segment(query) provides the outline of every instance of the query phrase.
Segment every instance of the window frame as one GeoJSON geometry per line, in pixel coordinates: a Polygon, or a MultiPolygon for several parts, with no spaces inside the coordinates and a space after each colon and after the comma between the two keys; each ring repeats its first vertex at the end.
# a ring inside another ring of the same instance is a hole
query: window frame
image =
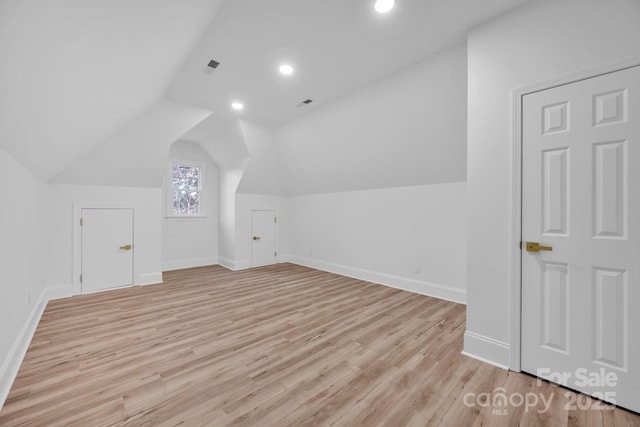
{"type": "Polygon", "coordinates": [[[204,162],[189,160],[185,160],[177,158],[170,158],[167,168],[166,181],[166,207],[166,219],[172,219],[185,220],[202,219],[206,219],[205,205],[203,197],[205,170],[205,166],[204,162]],[[174,211],[174,199],[173,176],[173,167],[177,165],[199,169],[199,198],[200,202],[199,207],[199,214],[195,215],[193,214],[176,214],[174,211]]]}

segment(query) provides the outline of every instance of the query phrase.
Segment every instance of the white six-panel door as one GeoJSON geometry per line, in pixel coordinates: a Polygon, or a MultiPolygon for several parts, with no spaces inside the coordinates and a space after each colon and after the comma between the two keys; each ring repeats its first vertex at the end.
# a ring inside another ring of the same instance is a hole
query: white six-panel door
{"type": "Polygon", "coordinates": [[[133,209],[114,209],[92,208],[90,209],[82,209],[81,254],[82,293],[90,292],[126,286],[133,284],[133,209]]]}
{"type": "Polygon", "coordinates": [[[522,370],[618,404],[635,411],[640,410],[640,66],[527,95],[523,99],[523,156],[522,349],[522,370]],[[539,243],[543,248],[537,252],[526,249],[526,242],[539,243]]]}

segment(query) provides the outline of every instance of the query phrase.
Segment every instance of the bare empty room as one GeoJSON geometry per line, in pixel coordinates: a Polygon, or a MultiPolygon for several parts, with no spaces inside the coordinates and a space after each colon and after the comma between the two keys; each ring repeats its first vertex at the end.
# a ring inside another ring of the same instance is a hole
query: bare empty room
{"type": "Polygon", "coordinates": [[[640,426],[640,311],[633,308],[640,299],[640,157],[640,3],[636,0],[269,0],[1,0],[0,9],[0,176],[8,188],[0,212],[0,426],[603,426],[640,426]]]}

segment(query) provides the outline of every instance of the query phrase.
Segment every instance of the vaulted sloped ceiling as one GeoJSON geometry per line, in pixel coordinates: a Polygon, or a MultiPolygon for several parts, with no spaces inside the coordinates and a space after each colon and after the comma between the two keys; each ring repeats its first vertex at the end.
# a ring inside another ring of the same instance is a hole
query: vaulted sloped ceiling
{"type": "Polygon", "coordinates": [[[160,187],[167,165],[171,145],[190,129],[212,113],[209,111],[182,104],[162,101],[133,120],[98,146],[74,162],[60,174],[53,178],[52,182],[76,184],[148,187],[160,187]]]}
{"type": "Polygon", "coordinates": [[[243,127],[243,138],[249,154],[238,193],[304,194],[459,181],[466,179],[466,51],[464,47],[467,31],[482,22],[521,4],[527,0],[458,0],[454,1],[396,0],[396,8],[386,16],[373,12],[374,0],[227,0],[220,9],[214,22],[180,69],[167,92],[167,98],[213,110],[212,116],[183,137],[207,147],[212,158],[226,158],[222,147],[235,150],[231,140],[221,143],[229,129],[226,123],[236,120],[253,125],[243,127]],[[289,62],[294,68],[293,75],[283,76],[278,71],[278,65],[289,62]],[[221,64],[211,73],[202,72],[211,58],[221,64]],[[271,128],[273,136],[248,130],[252,126],[271,128]],[[245,109],[237,112],[230,108],[232,101],[243,101],[245,109]],[[441,59],[438,54],[451,50],[456,52],[441,59]],[[299,106],[307,97],[314,101],[309,105],[299,106]]]}
{"type": "Polygon", "coordinates": [[[252,122],[276,128],[415,64],[436,53],[465,40],[468,30],[486,20],[521,4],[528,0],[467,0],[445,1],[423,0],[397,0],[395,9],[387,15],[377,14],[373,8],[374,0],[226,0],[217,14],[214,22],[186,60],[167,91],[167,98],[213,110],[215,114],[210,120],[221,125],[234,118],[242,118],[252,122]],[[294,66],[295,72],[286,78],[279,74],[278,65],[288,63],[294,66]],[[210,75],[202,71],[211,58],[221,63],[210,75]],[[231,111],[230,102],[240,100],[246,105],[243,112],[231,111]],[[308,97],[315,103],[302,108],[297,106],[308,97]]]}
{"type": "Polygon", "coordinates": [[[324,193],[464,181],[466,177],[466,46],[461,44],[454,48],[430,58],[417,65],[381,81],[336,102],[329,108],[319,110],[280,128],[276,136],[289,194],[324,193]]]}
{"type": "Polygon", "coordinates": [[[174,75],[214,17],[221,0],[1,0],[0,5],[0,119],[0,147],[45,180],[54,177],[76,159],[89,152],[160,101],[174,75]]]}
{"type": "Polygon", "coordinates": [[[249,157],[249,153],[239,119],[230,121],[226,125],[219,129],[211,130],[210,127],[214,123],[209,119],[203,121],[192,129],[187,135],[193,136],[201,134],[205,135],[199,143],[205,152],[222,168],[228,170],[243,170],[249,157]]]}
{"type": "Polygon", "coordinates": [[[0,148],[46,181],[117,185],[160,186],[157,177],[172,138],[199,143],[223,169],[246,170],[240,191],[296,194],[464,180],[465,131],[464,126],[464,93],[466,65],[454,57],[447,66],[409,71],[437,53],[463,43],[469,29],[528,0],[397,0],[393,12],[385,16],[374,13],[371,0],[0,0],[0,148]],[[294,65],[294,74],[284,78],[277,70],[283,61],[294,65]],[[213,73],[202,72],[211,58],[222,63],[213,73]],[[245,103],[244,111],[232,111],[229,104],[236,99],[245,103]],[[301,100],[314,99],[311,105],[299,107],[301,100]]]}

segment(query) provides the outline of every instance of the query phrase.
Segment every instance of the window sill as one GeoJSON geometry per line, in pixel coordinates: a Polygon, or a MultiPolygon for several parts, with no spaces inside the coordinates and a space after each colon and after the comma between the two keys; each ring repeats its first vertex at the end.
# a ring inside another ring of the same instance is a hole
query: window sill
{"type": "Polygon", "coordinates": [[[171,221],[202,221],[207,219],[207,216],[203,215],[181,215],[183,216],[175,215],[171,215],[169,216],[165,216],[166,220],[171,221]]]}

